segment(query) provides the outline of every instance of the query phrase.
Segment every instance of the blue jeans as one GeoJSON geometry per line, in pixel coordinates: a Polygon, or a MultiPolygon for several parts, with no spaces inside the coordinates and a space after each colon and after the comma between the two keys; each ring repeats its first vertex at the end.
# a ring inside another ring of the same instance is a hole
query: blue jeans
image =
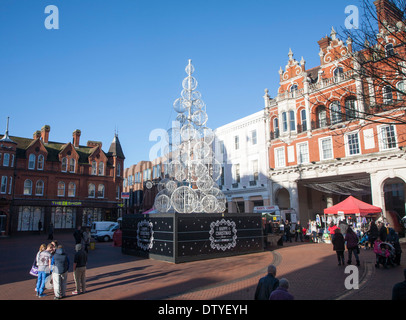
{"type": "Polygon", "coordinates": [[[49,274],[44,271],[39,271],[38,274],[37,285],[36,290],[37,288],[37,293],[38,295],[42,295],[43,293],[44,292],[46,279],[49,274]]]}

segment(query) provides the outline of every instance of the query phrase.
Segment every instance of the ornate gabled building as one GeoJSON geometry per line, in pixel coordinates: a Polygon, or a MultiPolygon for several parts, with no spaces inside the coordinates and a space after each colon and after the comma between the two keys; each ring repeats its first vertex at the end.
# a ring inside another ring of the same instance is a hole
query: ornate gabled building
{"type": "MultiPolygon", "coordinates": [[[[404,85],[406,80],[404,71],[394,76],[388,68],[395,56],[406,58],[405,46],[405,22],[398,19],[397,9],[390,5],[390,0],[379,0],[375,2],[379,16],[392,17],[379,25],[379,32],[374,48],[381,49],[372,51],[367,49],[354,52],[352,39],[343,41],[338,38],[335,30],[331,29],[331,34],[318,41],[319,47],[320,65],[307,70],[305,60],[296,61],[290,49],[288,62],[284,70],[280,69],[280,84],[277,96],[272,100],[266,90],[265,97],[265,109],[269,119],[270,138],[269,147],[270,178],[272,186],[270,191],[272,204],[276,204],[282,209],[294,209],[302,221],[313,220],[317,214],[322,214],[324,209],[351,195],[382,208],[384,213],[388,218],[405,215],[406,147],[406,126],[404,85]],[[371,68],[381,76],[372,73],[371,68]]],[[[396,62],[399,68],[406,68],[401,62],[396,62]]]]}
{"type": "Polygon", "coordinates": [[[102,142],[88,141],[86,146],[80,145],[80,130],[74,130],[72,142],[65,143],[49,141],[50,127],[46,125],[39,131],[34,132],[33,138],[28,138],[9,136],[8,129],[0,141],[0,175],[1,179],[0,202],[1,231],[6,234],[23,231],[37,231],[39,220],[45,229],[52,223],[55,229],[72,229],[79,225],[85,226],[94,221],[105,220],[116,220],[121,214],[121,197],[124,162],[125,158],[117,135],[116,134],[107,153],[102,150],[102,142]]]}

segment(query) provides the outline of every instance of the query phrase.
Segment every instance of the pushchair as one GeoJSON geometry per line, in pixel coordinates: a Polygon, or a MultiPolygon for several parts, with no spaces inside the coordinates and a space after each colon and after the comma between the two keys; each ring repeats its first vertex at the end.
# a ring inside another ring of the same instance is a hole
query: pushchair
{"type": "Polygon", "coordinates": [[[384,268],[388,268],[389,265],[393,266],[395,265],[394,261],[396,256],[395,248],[391,244],[386,242],[383,242],[379,244],[379,250],[375,251],[376,255],[376,265],[377,269],[381,263],[384,267],[384,268]]]}
{"type": "Polygon", "coordinates": [[[370,249],[369,248],[369,238],[367,234],[365,233],[362,237],[360,241],[359,240],[359,245],[364,248],[364,250],[370,249]]]}

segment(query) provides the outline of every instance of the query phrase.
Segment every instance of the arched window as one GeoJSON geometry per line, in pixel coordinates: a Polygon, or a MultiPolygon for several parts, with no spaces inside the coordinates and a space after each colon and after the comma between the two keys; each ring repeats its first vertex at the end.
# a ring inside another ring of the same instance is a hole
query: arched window
{"type": "Polygon", "coordinates": [[[282,114],[282,120],[283,132],[287,132],[288,130],[288,125],[287,114],[288,113],[284,112],[282,114]]]}
{"type": "Polygon", "coordinates": [[[35,195],[39,196],[43,196],[44,192],[44,182],[42,180],[38,180],[36,183],[35,191],[35,195]]]}
{"type": "Polygon", "coordinates": [[[306,110],[304,109],[302,109],[300,113],[301,119],[301,124],[302,132],[307,131],[307,123],[306,110]]]}
{"type": "Polygon", "coordinates": [[[104,196],[105,188],[103,184],[99,184],[98,187],[97,197],[100,198],[104,198],[104,196]]]}
{"type": "Polygon", "coordinates": [[[24,195],[31,195],[32,193],[32,181],[28,179],[26,181],[25,179],[24,186],[24,195]]]}
{"type": "Polygon", "coordinates": [[[76,164],[76,160],[73,158],[71,158],[70,161],[69,172],[71,173],[75,173],[76,164]]]}
{"type": "Polygon", "coordinates": [[[341,122],[342,117],[341,116],[341,107],[338,101],[335,101],[331,103],[330,108],[330,114],[331,124],[335,124],[341,122]]]}
{"type": "Polygon", "coordinates": [[[65,183],[60,181],[59,183],[58,181],[57,190],[57,196],[62,197],[66,196],[65,195],[65,183]]]}
{"type": "Polygon", "coordinates": [[[352,120],[356,118],[356,99],[353,97],[349,97],[351,98],[347,98],[345,102],[345,108],[346,120],[352,120]]]}
{"type": "Polygon", "coordinates": [[[61,171],[63,172],[67,172],[67,159],[65,156],[62,160],[62,164],[61,171]]]}
{"type": "Polygon", "coordinates": [[[334,71],[334,73],[333,71],[335,81],[340,81],[342,79],[343,75],[344,71],[343,73],[343,68],[341,67],[337,67],[334,71]]]}
{"type": "Polygon", "coordinates": [[[9,165],[10,159],[10,155],[8,153],[4,153],[3,164],[3,166],[8,167],[9,165]]]}
{"type": "Polygon", "coordinates": [[[295,117],[295,113],[292,109],[290,112],[289,110],[289,119],[290,127],[290,131],[296,131],[296,124],[295,117]]]}
{"type": "Polygon", "coordinates": [[[103,162],[99,162],[99,166],[98,173],[99,176],[103,176],[104,174],[104,164],[103,162]]]}
{"type": "Polygon", "coordinates": [[[326,108],[323,106],[318,106],[317,109],[317,120],[318,128],[322,128],[327,126],[327,117],[326,108]]]}
{"type": "Polygon", "coordinates": [[[273,138],[275,138],[275,139],[279,137],[279,122],[277,117],[273,119],[273,131],[274,135],[273,138]]]}
{"type": "Polygon", "coordinates": [[[44,157],[43,155],[39,155],[38,158],[38,162],[37,169],[39,170],[43,170],[44,168],[44,157]]]}
{"type": "Polygon", "coordinates": [[[95,185],[93,184],[89,184],[88,189],[88,197],[91,198],[95,198],[95,185]]]}
{"type": "Polygon", "coordinates": [[[68,197],[75,197],[76,195],[76,184],[72,182],[70,182],[68,186],[68,197]]]}
{"type": "Polygon", "coordinates": [[[383,104],[387,105],[392,103],[393,101],[393,95],[391,86],[388,85],[383,88],[383,104]]]}
{"type": "Polygon", "coordinates": [[[34,154],[30,154],[29,156],[28,169],[33,170],[35,169],[35,164],[36,158],[34,154]]]}
{"type": "Polygon", "coordinates": [[[397,91],[398,102],[402,100],[403,99],[405,94],[406,94],[405,87],[405,82],[403,81],[401,81],[397,83],[397,87],[398,93],[397,91]]]}

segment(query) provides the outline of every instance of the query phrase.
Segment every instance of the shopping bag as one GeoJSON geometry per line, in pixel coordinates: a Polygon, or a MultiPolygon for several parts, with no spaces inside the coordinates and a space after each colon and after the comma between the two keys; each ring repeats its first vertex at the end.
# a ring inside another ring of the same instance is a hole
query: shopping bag
{"type": "Polygon", "coordinates": [[[47,276],[45,282],[45,288],[48,289],[53,289],[53,287],[52,274],[51,274],[47,276]]]}
{"type": "Polygon", "coordinates": [[[38,277],[38,267],[36,265],[32,265],[31,269],[29,273],[33,276],[38,277]]]}

